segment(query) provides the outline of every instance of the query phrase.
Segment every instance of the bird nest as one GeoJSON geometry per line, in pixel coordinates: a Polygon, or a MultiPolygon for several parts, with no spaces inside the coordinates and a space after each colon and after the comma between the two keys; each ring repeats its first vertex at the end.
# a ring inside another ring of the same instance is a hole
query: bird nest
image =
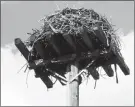
{"type": "MultiPolygon", "coordinates": [[[[31,48],[28,58],[29,61],[39,61],[44,62],[44,66],[40,67],[40,71],[53,71],[59,74],[64,77],[64,76],[67,72],[66,71],[68,64],[72,63],[74,61],[78,61],[79,63],[79,70],[86,69],[91,72],[88,72],[87,76],[91,74],[92,75],[94,79],[99,79],[99,75],[97,70],[96,69],[101,66],[103,67],[109,77],[113,76],[113,71],[111,68],[111,63],[115,63],[116,62],[112,60],[116,54],[119,54],[122,59],[122,57],[120,53],[120,43],[119,38],[115,33],[115,31],[112,24],[108,22],[107,18],[99,14],[93,10],[91,9],[83,9],[85,8],[77,9],[65,8],[65,9],[57,11],[54,14],[46,16],[42,19],[40,20],[44,23],[43,24],[40,29],[32,29],[33,31],[32,33],[28,33],[30,36],[25,43],[26,46],[31,48]],[[90,64],[93,60],[94,62],[92,65],[90,64]],[[110,62],[107,64],[105,63],[110,62]]],[[[37,74],[42,75],[44,74],[42,73],[36,72],[37,74]]],[[[50,75],[49,72],[48,75],[50,75]]]]}
{"type": "MultiPolygon", "coordinates": [[[[49,41],[50,35],[52,35],[56,33],[59,33],[63,35],[65,34],[72,35],[77,39],[77,35],[78,36],[83,33],[83,29],[85,28],[87,29],[87,33],[93,33],[97,26],[101,27],[102,31],[105,33],[106,41],[110,39],[110,43],[109,44],[114,51],[120,51],[120,45],[119,38],[115,33],[115,31],[112,24],[111,26],[111,23],[109,23],[106,17],[99,14],[94,11],[95,10],[89,9],[83,9],[85,8],[77,9],[66,8],[60,11],[56,11],[54,14],[46,16],[42,19],[40,20],[43,21],[43,26],[41,26],[41,29],[31,29],[34,31],[31,33],[27,33],[31,36],[30,37],[26,42],[26,45],[32,47],[36,41],[42,40],[42,42],[44,42],[49,41]],[[33,40],[30,39],[33,38],[33,40]]],[[[98,35],[99,37],[102,35],[98,35]]]]}

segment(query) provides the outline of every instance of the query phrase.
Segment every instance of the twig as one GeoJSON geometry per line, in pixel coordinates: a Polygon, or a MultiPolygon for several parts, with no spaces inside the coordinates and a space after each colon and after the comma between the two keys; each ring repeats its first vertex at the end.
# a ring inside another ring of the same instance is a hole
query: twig
{"type": "Polygon", "coordinates": [[[95,83],[94,90],[96,87],[97,79],[96,81],[95,79],[95,83]]]}
{"type": "Polygon", "coordinates": [[[47,68],[46,70],[52,73],[54,77],[59,78],[60,78],[64,81],[67,82],[69,81],[65,79],[67,78],[65,78],[53,71],[47,68]]]}
{"type": "Polygon", "coordinates": [[[116,75],[116,83],[118,83],[118,78],[117,69],[117,65],[115,64],[114,63],[116,75]]]}
{"type": "Polygon", "coordinates": [[[25,70],[24,71],[25,73],[28,67],[28,65],[27,65],[25,70]]]}
{"type": "Polygon", "coordinates": [[[27,84],[29,72],[31,70],[29,70],[26,77],[26,84],[28,89],[28,82],[27,84]]]}
{"type": "Polygon", "coordinates": [[[20,72],[23,67],[24,69],[24,65],[25,66],[29,63],[25,63],[17,73],[19,73],[20,72]]]}

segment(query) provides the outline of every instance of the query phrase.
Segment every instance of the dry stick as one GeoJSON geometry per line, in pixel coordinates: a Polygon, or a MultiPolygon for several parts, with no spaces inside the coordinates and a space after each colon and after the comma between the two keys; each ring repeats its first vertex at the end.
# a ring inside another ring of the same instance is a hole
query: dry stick
{"type": "Polygon", "coordinates": [[[95,83],[94,90],[96,87],[97,79],[96,81],[95,79],[95,83]]]}
{"type": "Polygon", "coordinates": [[[27,65],[25,70],[24,71],[25,73],[28,67],[28,65],[27,65]]]}
{"type": "Polygon", "coordinates": [[[28,78],[29,73],[30,69],[27,74],[26,81],[27,89],[28,87],[28,82],[27,84],[28,78]]]}
{"type": "MultiPolygon", "coordinates": [[[[82,71],[78,73],[75,77],[74,77],[68,82],[70,83],[80,75],[85,71],[83,69],[82,71]]],[[[85,69],[92,65],[94,61],[94,59],[92,62],[85,67],[85,69]]]]}
{"type": "Polygon", "coordinates": [[[85,73],[85,77],[83,73],[83,75],[84,79],[83,82],[86,81],[86,85],[87,85],[89,77],[88,74],[89,76],[88,71],[86,75],[86,72],[83,72],[85,73]]]}
{"type": "Polygon", "coordinates": [[[53,70],[47,69],[46,70],[48,71],[52,73],[53,73],[54,77],[56,77],[56,76],[62,79],[63,81],[68,82],[68,80],[67,80],[63,77],[55,72],[51,71],[53,70]]]}
{"type": "Polygon", "coordinates": [[[75,77],[74,77],[68,82],[70,83],[80,75],[84,72],[83,69],[82,71],[78,73],[75,77]]]}
{"type": "Polygon", "coordinates": [[[116,75],[116,83],[118,83],[118,79],[117,70],[117,65],[115,64],[114,63],[116,75]]]}
{"type": "Polygon", "coordinates": [[[19,73],[22,69],[22,67],[23,69],[25,65],[26,67],[27,63],[25,63],[17,73],[19,73]]]}
{"type": "Polygon", "coordinates": [[[82,74],[83,78],[85,78],[86,72],[83,72],[82,74]]]}

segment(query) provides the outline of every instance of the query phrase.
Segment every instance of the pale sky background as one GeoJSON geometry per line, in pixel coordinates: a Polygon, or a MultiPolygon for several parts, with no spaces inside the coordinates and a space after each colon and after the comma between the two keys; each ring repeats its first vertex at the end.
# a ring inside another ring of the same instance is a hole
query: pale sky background
{"type": "Polygon", "coordinates": [[[29,1],[25,2],[19,1],[6,1],[1,3],[1,105],[14,106],[29,106],[27,105],[34,106],[62,106],[67,105],[67,87],[60,84],[59,83],[55,84],[53,88],[47,91],[46,87],[41,80],[34,77],[33,71],[29,72],[28,85],[28,89],[26,83],[26,73],[23,73],[24,69],[17,75],[17,71],[24,65],[26,61],[16,49],[13,42],[14,38],[19,37],[23,40],[27,39],[29,37],[25,34],[31,31],[32,28],[39,28],[40,24],[37,21],[45,15],[53,13],[58,8],[62,9],[68,5],[68,7],[72,7],[81,8],[81,7],[88,8],[93,8],[97,12],[104,14],[109,18],[111,17],[112,23],[118,28],[120,28],[118,34],[121,35],[122,45],[122,53],[128,66],[129,66],[131,74],[129,76],[125,76],[119,68],[118,70],[119,84],[116,84],[115,76],[111,78],[107,77],[104,80],[101,76],[100,79],[97,83],[97,88],[93,90],[95,81],[91,78],[86,86],[86,82],[80,85],[80,106],[133,106],[134,104],[134,2],[132,1],[127,2],[127,1],[85,1],[51,1],[47,2],[39,1],[41,2],[33,1],[34,2],[29,1]]]}

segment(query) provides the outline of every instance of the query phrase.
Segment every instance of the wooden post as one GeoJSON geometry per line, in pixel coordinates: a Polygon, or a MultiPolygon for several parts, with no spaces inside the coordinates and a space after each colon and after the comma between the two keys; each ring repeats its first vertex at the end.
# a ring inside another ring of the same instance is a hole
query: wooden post
{"type": "MultiPolygon", "coordinates": [[[[69,106],[79,106],[79,87],[78,76],[76,79],[75,78],[73,82],[69,83],[69,88],[68,86],[69,92],[69,106]]],[[[70,69],[71,71],[69,73],[69,80],[70,80],[77,75],[79,71],[78,68],[78,64],[79,63],[75,62],[70,65],[70,69]]]]}
{"type": "Polygon", "coordinates": [[[14,39],[15,45],[24,57],[28,62],[29,60],[28,59],[29,51],[22,41],[21,40],[20,38],[17,38],[15,40],[14,39]]]}

